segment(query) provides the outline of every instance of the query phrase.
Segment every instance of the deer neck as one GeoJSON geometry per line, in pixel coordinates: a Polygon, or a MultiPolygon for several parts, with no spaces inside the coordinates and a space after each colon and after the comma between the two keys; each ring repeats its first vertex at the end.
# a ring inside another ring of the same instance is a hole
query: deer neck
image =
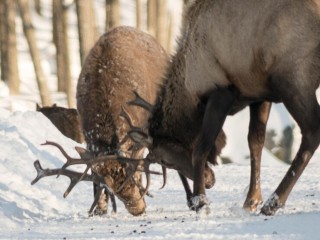
{"type": "Polygon", "coordinates": [[[185,78],[185,61],[183,48],[181,48],[172,59],[172,62],[168,69],[164,82],[159,93],[150,124],[150,133],[152,137],[161,138],[166,138],[169,140],[175,140],[189,148],[192,144],[198,131],[199,122],[201,119],[203,108],[197,96],[193,96],[186,88],[184,84],[185,78]]]}

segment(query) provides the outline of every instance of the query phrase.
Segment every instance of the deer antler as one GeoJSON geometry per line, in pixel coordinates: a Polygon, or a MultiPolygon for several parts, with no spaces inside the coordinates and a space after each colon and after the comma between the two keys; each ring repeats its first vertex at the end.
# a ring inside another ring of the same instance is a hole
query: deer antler
{"type": "MultiPolygon", "coordinates": [[[[121,108],[120,116],[122,116],[128,123],[130,127],[130,129],[128,132],[126,138],[125,136],[125,141],[130,137],[136,144],[137,148],[144,146],[148,146],[152,143],[152,139],[149,137],[147,133],[140,128],[134,126],[131,118],[123,106],[121,108]],[[137,138],[135,134],[137,132],[139,132],[138,136],[142,135],[143,133],[146,137],[142,140],[137,138]]],[[[147,158],[144,159],[135,159],[133,163],[136,167],[135,170],[136,168],[139,172],[139,167],[143,166],[144,171],[146,172],[146,176],[147,184],[145,188],[146,189],[142,196],[144,196],[147,192],[150,185],[150,173],[157,174],[159,173],[155,172],[149,170],[150,164],[155,163],[155,161],[153,161],[147,158]]],[[[166,181],[166,168],[162,166],[163,178],[163,185],[161,188],[165,187],[166,181]]],[[[131,105],[136,105],[135,100],[139,99],[139,105],[142,100],[147,103],[146,101],[145,101],[134,91],[136,98],[134,101],[131,101],[131,105]]],[[[124,182],[120,187],[117,192],[121,190],[127,183],[128,182],[124,182]]],[[[150,109],[151,109],[151,105],[149,104],[150,109]]],[[[129,160],[128,158],[125,159],[129,160]]]]}
{"type": "MultiPolygon", "coordinates": [[[[134,159],[123,157],[116,155],[103,155],[95,157],[88,151],[86,149],[79,147],[74,148],[79,154],[81,158],[74,158],[68,155],[61,145],[57,143],[48,141],[41,145],[49,145],[57,147],[66,159],[68,161],[59,169],[43,169],[41,166],[39,160],[35,161],[34,165],[37,171],[37,177],[31,182],[32,186],[34,184],[43,177],[57,175],[58,178],[61,174],[70,178],[70,184],[67,190],[65,191],[64,196],[65,197],[69,194],[76,184],[81,181],[92,181],[98,185],[98,192],[95,197],[94,201],[89,211],[90,215],[94,209],[102,191],[102,188],[106,188],[111,195],[113,195],[112,191],[109,186],[106,185],[103,177],[96,174],[88,174],[88,171],[94,164],[106,162],[110,160],[116,160],[127,165],[127,176],[124,182],[117,191],[118,192],[127,184],[136,171],[145,172],[147,181],[147,186],[144,194],[147,192],[150,185],[150,174],[162,175],[160,173],[149,169],[151,163],[154,163],[148,159],[134,159]],[[66,169],[68,167],[72,165],[76,165],[79,164],[83,164],[87,165],[86,170],[82,173],[66,169]]],[[[115,207],[115,203],[113,203],[114,209],[112,210],[116,211],[115,207]]]]}
{"type": "Polygon", "coordinates": [[[66,169],[43,169],[38,159],[34,162],[34,166],[37,172],[37,177],[31,182],[31,186],[38,182],[41,178],[49,176],[59,175],[63,175],[68,177],[70,178],[70,182],[69,186],[65,192],[64,192],[63,196],[65,199],[74,187],[79,181],[91,181],[97,184],[99,189],[90,208],[89,213],[90,217],[91,216],[96,206],[101,194],[103,189],[106,189],[108,192],[112,201],[113,211],[116,212],[116,204],[114,194],[107,185],[103,183],[103,178],[95,174],[86,174],[84,177],[82,173],[81,173],[66,169]]]}

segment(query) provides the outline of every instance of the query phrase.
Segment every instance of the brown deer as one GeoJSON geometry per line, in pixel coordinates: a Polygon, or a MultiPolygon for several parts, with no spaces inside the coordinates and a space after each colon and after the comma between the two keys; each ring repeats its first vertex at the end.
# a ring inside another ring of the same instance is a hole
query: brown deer
{"type": "Polygon", "coordinates": [[[36,106],[36,110],[40,112],[46,116],[56,127],[62,134],[69,138],[70,138],[79,143],[83,143],[84,142],[84,138],[80,126],[80,122],[79,115],[76,109],[60,107],[55,104],[49,107],[50,106],[41,107],[37,104],[36,106]]]}
{"type": "MultiPolygon", "coordinates": [[[[134,91],[146,97],[150,102],[154,102],[157,90],[162,80],[168,58],[162,47],[149,35],[130,27],[118,27],[103,35],[97,42],[90,52],[85,61],[78,80],[77,91],[77,108],[80,116],[80,120],[88,150],[96,156],[101,155],[119,154],[124,157],[142,158],[144,148],[136,147],[130,139],[126,139],[127,131],[131,128],[126,119],[120,116],[125,115],[129,117],[132,124],[136,124],[142,127],[147,123],[148,112],[140,108],[136,107],[126,109],[122,107],[132,98],[134,91]]],[[[113,190],[118,198],[123,201],[128,211],[135,216],[145,212],[145,202],[138,186],[134,181],[141,182],[140,173],[136,172],[130,181],[125,181],[128,174],[125,169],[125,165],[115,160],[93,166],[93,171],[97,174],[105,177],[105,181],[113,190]]],[[[107,210],[102,205],[100,200],[100,212],[107,210]]]]}
{"type": "Polygon", "coordinates": [[[250,106],[250,119],[248,139],[251,156],[251,170],[250,187],[243,208],[254,211],[262,201],[260,186],[260,164],[267,120],[272,102],[283,102],[293,118],[297,121],[302,133],[302,141],[299,150],[283,180],[261,209],[262,214],[273,215],[279,208],[283,207],[292,189],[319,145],[320,139],[320,109],[315,94],[320,82],[320,0],[238,0],[196,0],[190,2],[186,8],[181,36],[178,42],[178,49],[166,74],[165,81],[158,95],[149,123],[149,135],[136,129],[128,132],[132,139],[147,146],[150,151],[146,161],[154,160],[164,165],[178,169],[186,176],[194,180],[192,204],[197,211],[208,203],[205,193],[205,167],[207,162],[214,162],[217,151],[214,143],[221,130],[227,115],[236,113],[246,106],[250,106]],[[192,168],[186,167],[192,163],[192,168]]]}
{"type": "MultiPolygon", "coordinates": [[[[64,195],[65,197],[79,181],[92,181],[95,185],[95,199],[89,211],[90,215],[94,210],[96,214],[106,214],[109,194],[113,203],[113,210],[116,210],[113,194],[117,196],[124,204],[128,211],[133,215],[139,215],[145,212],[146,205],[143,197],[148,188],[150,173],[157,173],[149,170],[149,163],[143,167],[139,166],[140,161],[131,161],[130,158],[143,158],[144,147],[135,143],[127,136],[127,132],[133,124],[143,127],[147,124],[149,112],[139,107],[131,107],[126,109],[126,104],[134,96],[140,94],[153,104],[158,88],[162,81],[168,61],[167,55],[163,49],[153,37],[134,28],[128,27],[117,27],[101,36],[89,53],[84,63],[78,80],[77,91],[77,108],[79,113],[81,126],[87,146],[87,150],[76,147],[81,159],[75,159],[69,156],[58,143],[50,142],[44,144],[58,147],[68,162],[60,169],[43,169],[38,161],[34,162],[38,175],[32,183],[33,184],[43,177],[54,175],[64,175],[70,177],[71,183],[64,195]],[[65,168],[75,164],[86,164],[87,168],[83,174],[65,168]],[[145,171],[147,175],[147,188],[142,187],[140,171],[145,171]],[[90,168],[93,174],[87,173],[90,168]],[[95,209],[97,202],[99,206],[95,209]]],[[[139,105],[138,97],[134,102],[139,105]]]]}

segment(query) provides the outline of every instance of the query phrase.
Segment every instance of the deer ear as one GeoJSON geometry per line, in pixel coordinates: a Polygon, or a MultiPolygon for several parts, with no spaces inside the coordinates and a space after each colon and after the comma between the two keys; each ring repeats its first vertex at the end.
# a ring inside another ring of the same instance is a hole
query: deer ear
{"type": "Polygon", "coordinates": [[[149,135],[142,131],[137,129],[135,130],[128,131],[128,134],[131,139],[135,142],[140,144],[145,147],[149,147],[153,142],[153,140],[149,135]]]}

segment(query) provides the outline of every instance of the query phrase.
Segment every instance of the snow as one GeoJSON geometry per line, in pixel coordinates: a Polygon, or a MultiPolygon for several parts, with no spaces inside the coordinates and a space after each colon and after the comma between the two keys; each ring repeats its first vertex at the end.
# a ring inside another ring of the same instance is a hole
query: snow
{"type": "MultiPolygon", "coordinates": [[[[44,168],[56,168],[61,167],[65,160],[58,150],[51,146],[41,146],[47,140],[59,142],[71,156],[77,157],[74,147],[80,145],[64,136],[41,113],[34,111],[16,111],[10,112],[1,108],[0,113],[0,143],[1,147],[0,158],[0,239],[246,239],[250,238],[259,239],[317,239],[320,233],[318,228],[314,228],[316,222],[320,217],[320,183],[318,175],[320,168],[320,163],[314,159],[310,163],[291,194],[284,209],[279,210],[275,216],[268,217],[254,213],[247,213],[241,208],[248,188],[250,168],[249,163],[244,161],[225,165],[220,165],[214,168],[217,182],[213,189],[207,191],[208,198],[211,202],[208,208],[197,214],[187,209],[184,191],[178,176],[174,171],[170,170],[168,174],[168,184],[164,189],[158,190],[162,184],[161,176],[152,176],[151,192],[155,197],[147,199],[147,211],[143,216],[133,217],[127,212],[122,203],[118,201],[118,213],[99,217],[88,217],[87,212],[92,202],[92,185],[88,182],[77,185],[65,200],[62,195],[68,186],[69,180],[65,177],[47,177],[32,186],[30,182],[36,177],[36,171],[33,166],[33,162],[38,158],[44,168]]],[[[287,170],[288,166],[264,154],[262,169],[262,190],[265,200],[271,195],[287,170]]]]}
{"type": "MultiPolygon", "coordinates": [[[[120,201],[118,201],[118,214],[111,214],[110,208],[108,215],[89,217],[87,213],[93,200],[91,183],[81,181],[66,198],[62,198],[70,180],[63,176],[58,178],[50,177],[42,179],[34,185],[29,184],[37,176],[33,164],[38,158],[43,168],[60,168],[65,161],[61,153],[54,147],[40,145],[47,140],[57,142],[63,146],[69,155],[78,157],[74,147],[80,145],[64,136],[40,113],[35,111],[35,104],[39,101],[32,63],[27,53],[27,46],[21,32],[21,25],[17,23],[20,34],[18,38],[19,63],[22,81],[22,93],[17,96],[10,96],[7,87],[0,81],[0,239],[173,239],[319,239],[320,231],[317,227],[320,217],[320,182],[319,178],[320,166],[320,153],[319,149],[312,159],[289,196],[286,206],[278,211],[275,216],[268,217],[259,214],[259,210],[254,213],[245,212],[242,208],[248,189],[250,173],[250,162],[248,158],[247,134],[249,121],[248,108],[234,116],[228,118],[224,127],[228,137],[228,143],[222,154],[233,160],[233,163],[215,166],[216,185],[206,192],[210,205],[198,214],[188,209],[184,191],[178,175],[172,170],[168,170],[168,182],[164,189],[158,190],[163,184],[160,176],[152,176],[151,189],[154,198],[146,197],[147,210],[144,215],[137,217],[131,216],[120,201]]],[[[50,40],[50,21],[45,17],[36,17],[36,28],[48,31],[39,36],[39,44],[43,57],[43,64],[49,80],[54,102],[61,106],[65,106],[66,98],[64,94],[55,92],[55,83],[56,79],[53,61],[54,52],[50,40]]],[[[264,200],[268,199],[281,181],[289,166],[276,159],[268,150],[264,149],[262,158],[261,183],[264,200]]],[[[279,133],[288,125],[294,122],[280,103],[272,106],[268,128],[274,129],[279,133]]],[[[80,71],[76,37],[75,15],[70,16],[72,28],[70,35],[72,42],[72,72],[75,83],[80,71]]],[[[130,19],[135,7],[132,0],[123,13],[126,25],[134,25],[130,19]]],[[[44,9],[45,15],[50,15],[50,9],[44,9]]],[[[78,166],[73,169],[80,171],[85,168],[78,166]]],[[[299,138],[295,139],[295,145],[299,144],[299,138]]],[[[153,166],[155,170],[160,170],[159,166],[153,166]]],[[[104,2],[99,0],[98,5],[104,2]]]]}

